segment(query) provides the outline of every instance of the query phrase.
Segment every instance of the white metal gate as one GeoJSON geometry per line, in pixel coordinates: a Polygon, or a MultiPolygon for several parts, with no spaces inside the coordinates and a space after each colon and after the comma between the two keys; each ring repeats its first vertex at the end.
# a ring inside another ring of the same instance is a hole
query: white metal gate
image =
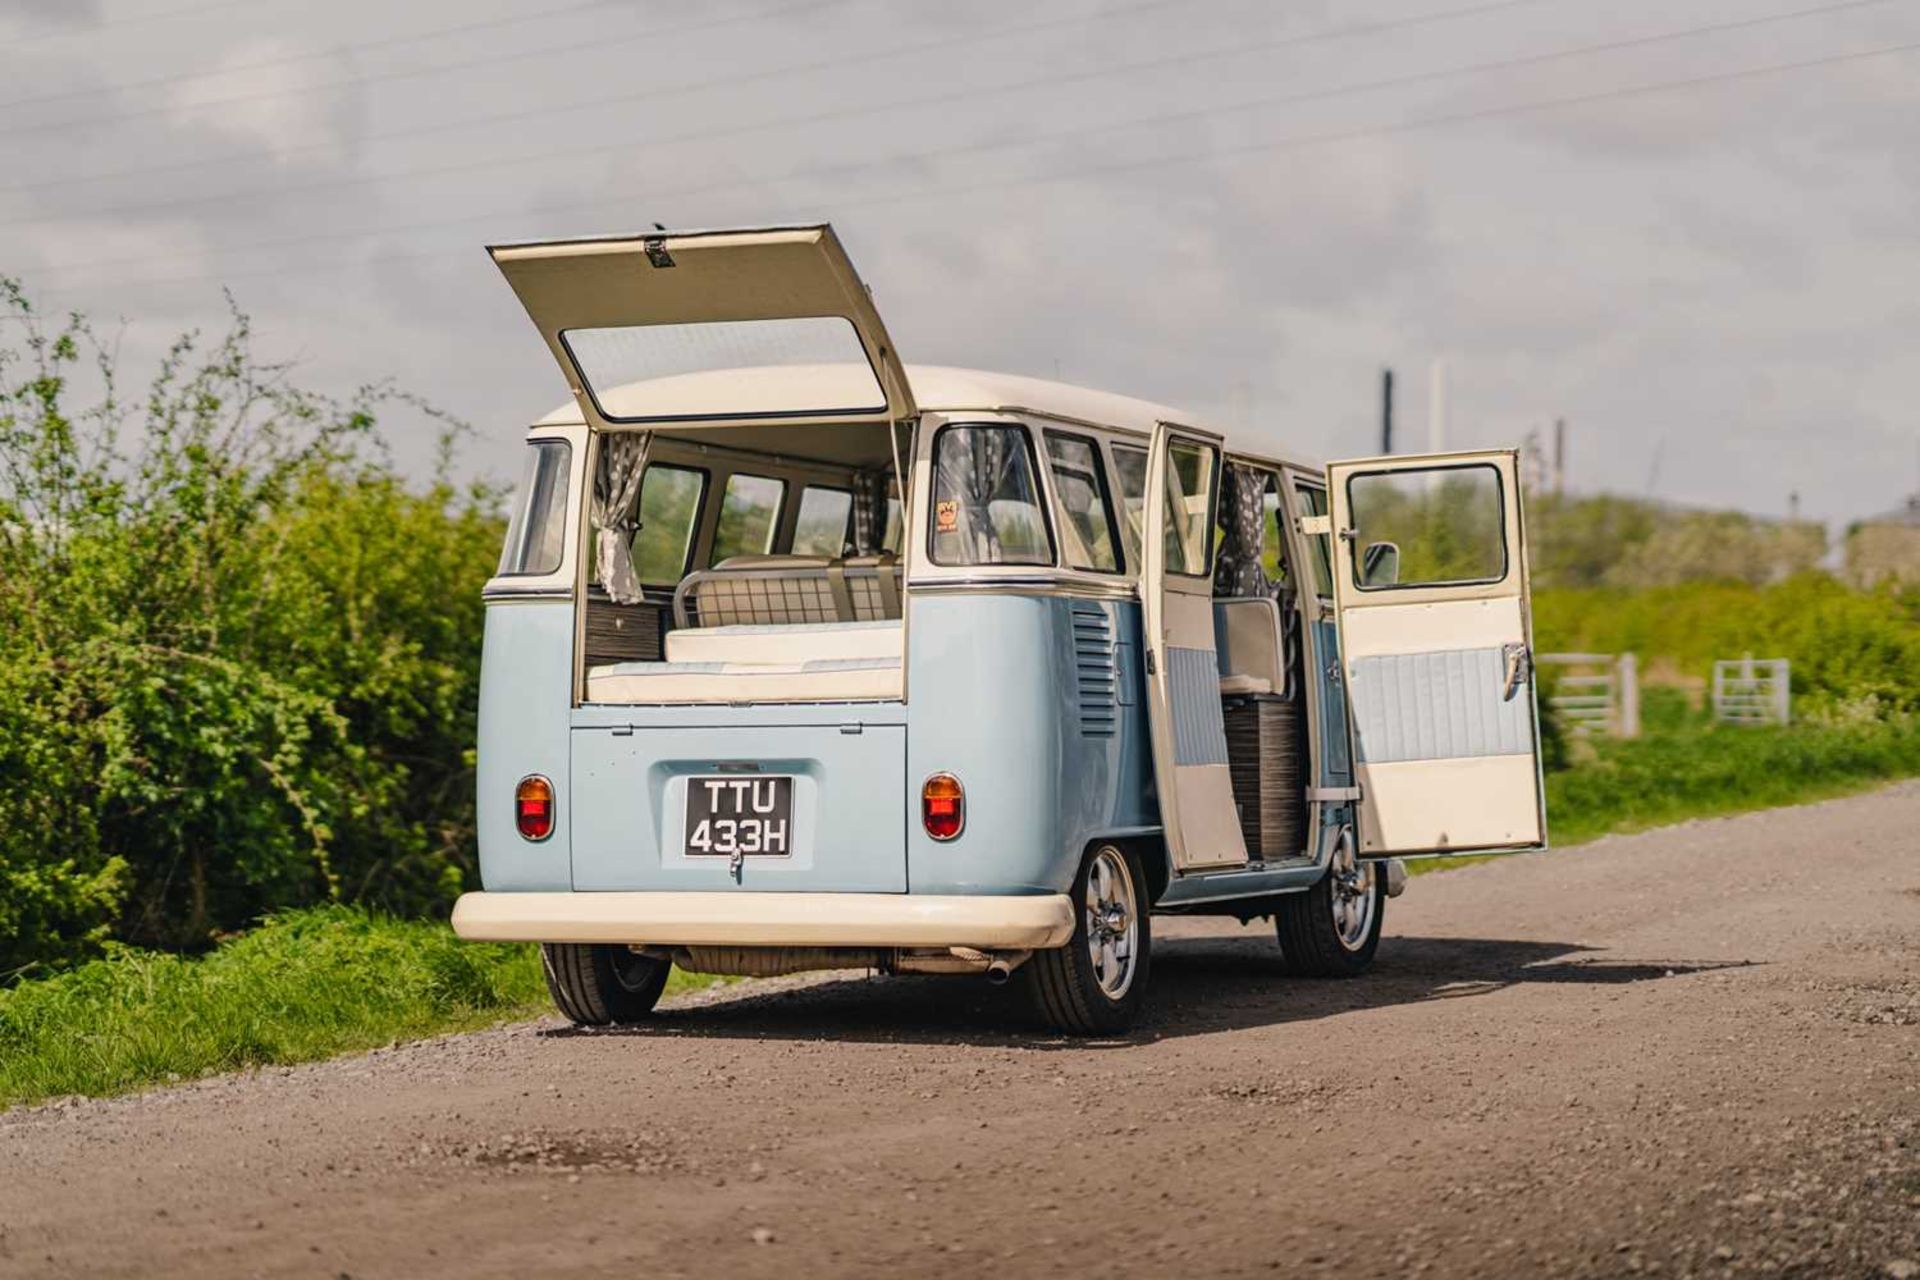
{"type": "Polygon", "coordinates": [[[1582,735],[1599,734],[1630,738],[1640,735],[1639,692],[1636,654],[1539,654],[1538,662],[1567,669],[1555,677],[1551,705],[1571,732],[1582,735]]]}
{"type": "Polygon", "coordinates": [[[1790,719],[1790,665],[1787,659],[1758,660],[1749,655],[1737,660],[1718,660],[1713,664],[1711,694],[1714,717],[1719,722],[1739,724],[1788,724],[1790,719]]]}

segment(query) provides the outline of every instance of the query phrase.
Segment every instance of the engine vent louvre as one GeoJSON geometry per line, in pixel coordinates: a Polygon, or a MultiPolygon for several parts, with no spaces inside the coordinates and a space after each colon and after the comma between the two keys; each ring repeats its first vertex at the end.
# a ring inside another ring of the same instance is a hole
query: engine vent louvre
{"type": "Polygon", "coordinates": [[[1097,607],[1076,605],[1071,610],[1076,671],[1077,699],[1081,732],[1085,736],[1112,736],[1116,729],[1116,697],[1118,682],[1116,669],[1112,624],[1106,613],[1097,607]]]}

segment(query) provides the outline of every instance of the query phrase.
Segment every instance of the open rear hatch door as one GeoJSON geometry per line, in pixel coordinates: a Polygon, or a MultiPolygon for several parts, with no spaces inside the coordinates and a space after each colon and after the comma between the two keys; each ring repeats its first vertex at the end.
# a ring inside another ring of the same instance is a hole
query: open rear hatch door
{"type": "Polygon", "coordinates": [[[761,229],[707,231],[505,245],[488,250],[560,364],[588,424],[600,430],[682,424],[721,428],[903,422],[915,409],[905,373],[871,298],[829,225],[761,229]]]}

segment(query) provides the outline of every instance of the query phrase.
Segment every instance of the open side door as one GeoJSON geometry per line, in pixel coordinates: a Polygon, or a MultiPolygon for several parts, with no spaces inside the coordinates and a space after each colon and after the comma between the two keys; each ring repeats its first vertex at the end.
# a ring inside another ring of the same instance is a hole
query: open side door
{"type": "Polygon", "coordinates": [[[494,246],[489,251],[558,361],[588,423],[597,428],[675,423],[727,426],[904,422],[915,409],[907,378],[877,311],[830,225],[762,229],[693,232],[494,246]]]}
{"type": "Polygon", "coordinates": [[[1231,785],[1219,683],[1220,676],[1212,602],[1213,534],[1221,468],[1221,438],[1204,432],[1163,423],[1155,428],[1146,474],[1141,581],[1148,676],[1148,705],[1157,796],[1165,835],[1177,872],[1242,864],[1248,860],[1231,785]]]}
{"type": "Polygon", "coordinates": [[[1329,464],[1335,607],[1354,736],[1361,858],[1541,849],[1546,841],[1524,534],[1515,450],[1502,450],[1417,457],[1398,456],[1329,464]]]}

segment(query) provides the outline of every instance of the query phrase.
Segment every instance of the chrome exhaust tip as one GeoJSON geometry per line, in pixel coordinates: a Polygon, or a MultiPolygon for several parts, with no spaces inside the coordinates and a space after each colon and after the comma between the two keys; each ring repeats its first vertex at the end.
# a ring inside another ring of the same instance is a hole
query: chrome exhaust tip
{"type": "Polygon", "coordinates": [[[989,983],[995,986],[1005,985],[1009,980],[1014,970],[1018,968],[1031,957],[1031,951],[996,953],[990,959],[984,972],[989,983]]]}

